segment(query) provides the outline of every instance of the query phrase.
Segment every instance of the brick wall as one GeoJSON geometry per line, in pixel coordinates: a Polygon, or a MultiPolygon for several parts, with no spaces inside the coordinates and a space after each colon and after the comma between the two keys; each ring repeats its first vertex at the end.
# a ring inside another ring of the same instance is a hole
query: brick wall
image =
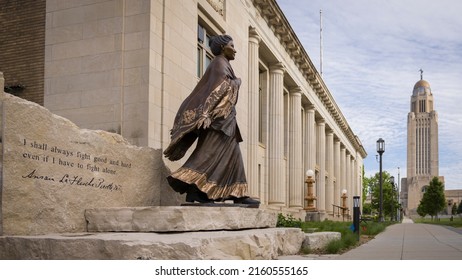
{"type": "Polygon", "coordinates": [[[0,0],[0,72],[3,72],[5,80],[5,88],[20,85],[24,85],[25,89],[14,94],[20,97],[39,104],[43,106],[44,86],[45,34],[46,0],[0,0]]]}

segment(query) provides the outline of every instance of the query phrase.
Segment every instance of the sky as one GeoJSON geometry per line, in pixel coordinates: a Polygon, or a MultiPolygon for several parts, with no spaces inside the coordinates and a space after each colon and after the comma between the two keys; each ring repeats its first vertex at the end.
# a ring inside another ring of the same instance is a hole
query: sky
{"type": "Polygon", "coordinates": [[[376,158],[376,141],[380,138],[385,139],[385,151],[382,158],[383,169],[396,178],[406,177],[407,116],[410,110],[410,100],[415,83],[421,79],[419,69],[423,69],[423,79],[430,83],[434,99],[434,109],[438,112],[439,135],[439,175],[444,176],[446,189],[462,189],[462,15],[462,1],[456,0],[277,0],[278,4],[315,66],[320,72],[320,10],[322,10],[322,43],[323,47],[322,76],[325,83],[353,131],[360,139],[368,154],[364,162],[366,176],[371,176],[379,171],[379,164],[376,158]]]}

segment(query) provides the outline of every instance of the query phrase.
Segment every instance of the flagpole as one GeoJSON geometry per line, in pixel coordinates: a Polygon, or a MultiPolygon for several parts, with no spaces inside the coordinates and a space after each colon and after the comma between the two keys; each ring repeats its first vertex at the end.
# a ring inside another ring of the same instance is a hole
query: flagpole
{"type": "Polygon", "coordinates": [[[323,43],[322,36],[322,10],[320,10],[320,74],[322,77],[323,71],[323,50],[322,41],[323,43]]]}

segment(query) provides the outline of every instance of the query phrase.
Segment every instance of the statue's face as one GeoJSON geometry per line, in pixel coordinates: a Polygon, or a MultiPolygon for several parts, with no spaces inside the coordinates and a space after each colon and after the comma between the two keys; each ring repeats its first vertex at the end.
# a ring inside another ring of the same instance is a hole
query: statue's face
{"type": "Polygon", "coordinates": [[[230,60],[234,60],[235,58],[236,50],[234,48],[234,44],[232,40],[230,41],[229,41],[227,45],[224,46],[223,51],[223,55],[224,55],[226,59],[230,60]]]}

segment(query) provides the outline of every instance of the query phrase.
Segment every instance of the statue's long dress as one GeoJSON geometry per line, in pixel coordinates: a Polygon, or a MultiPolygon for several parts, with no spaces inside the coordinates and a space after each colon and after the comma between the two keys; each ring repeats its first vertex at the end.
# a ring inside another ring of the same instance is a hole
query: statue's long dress
{"type": "Polygon", "coordinates": [[[176,116],[171,134],[171,143],[164,152],[165,156],[171,160],[180,160],[197,138],[197,144],[195,149],[183,166],[174,172],[167,178],[172,188],[177,192],[184,193],[196,188],[207,194],[208,198],[215,200],[231,196],[238,197],[247,196],[248,189],[241,152],[239,146],[242,139],[237,125],[235,105],[237,101],[240,82],[236,77],[227,59],[220,54],[211,62],[204,75],[195,88],[182,104],[176,116]]]}

